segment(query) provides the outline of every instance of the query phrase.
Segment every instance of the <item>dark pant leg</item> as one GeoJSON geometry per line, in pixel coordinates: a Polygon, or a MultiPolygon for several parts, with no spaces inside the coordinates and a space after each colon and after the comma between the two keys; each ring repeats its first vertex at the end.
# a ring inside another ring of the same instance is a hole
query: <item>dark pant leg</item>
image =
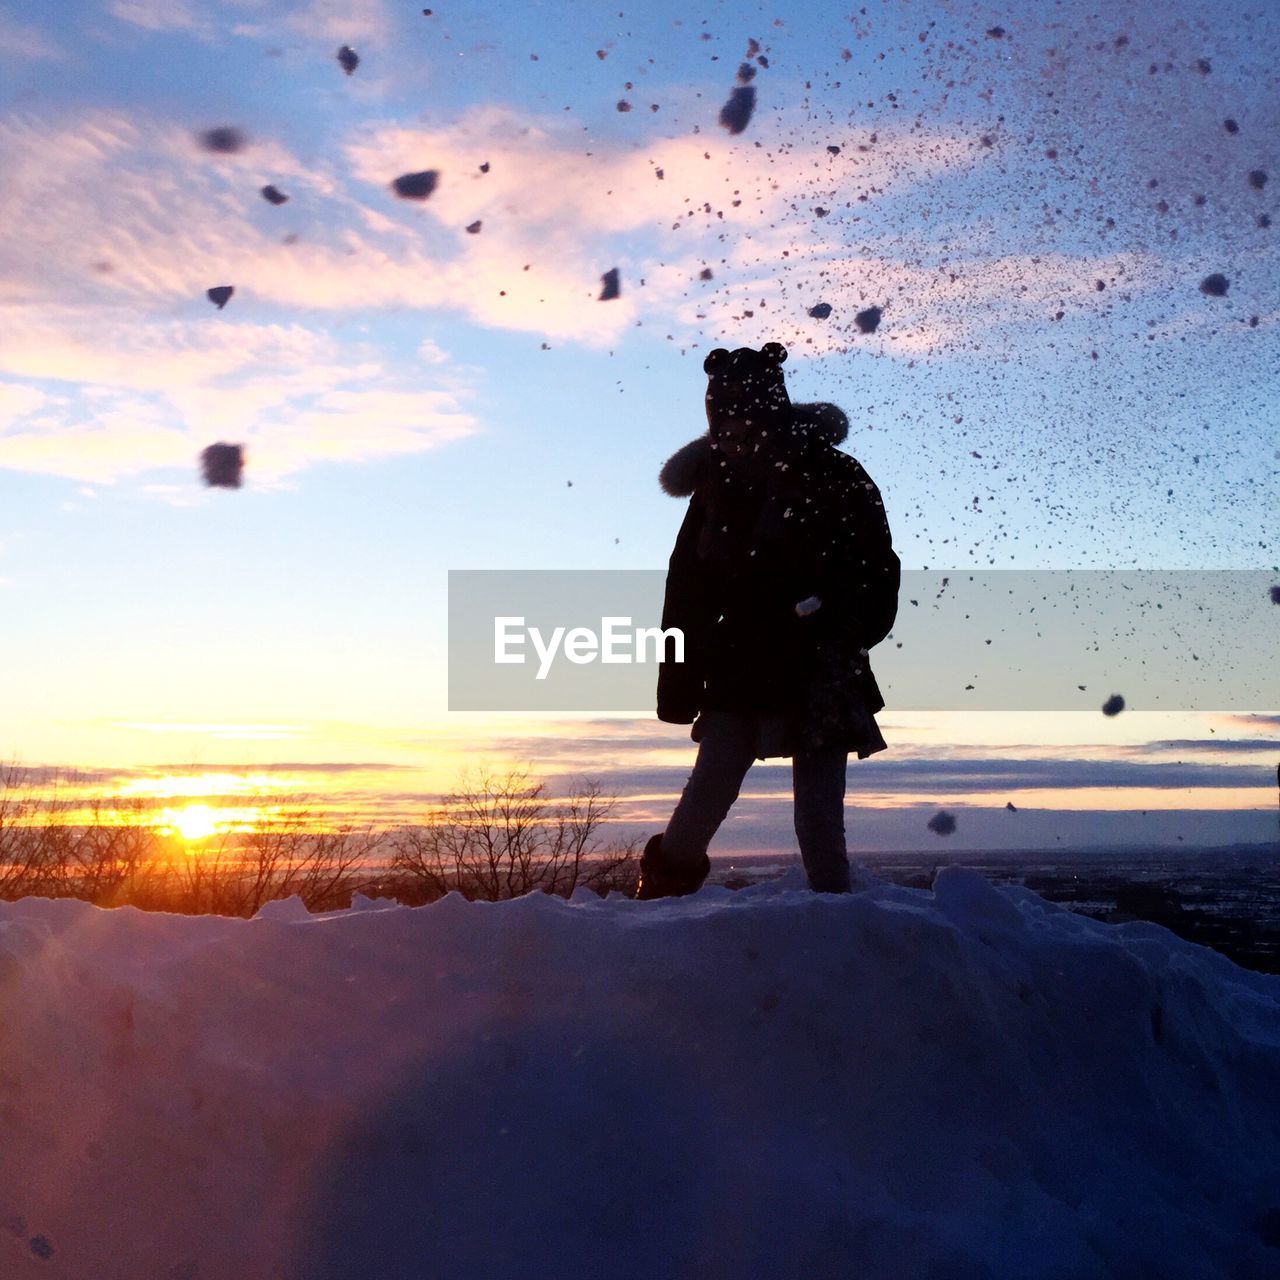
{"type": "Polygon", "coordinates": [[[811,889],[820,892],[843,893],[850,891],[850,871],[845,841],[844,806],[848,753],[840,751],[821,751],[794,755],[793,778],[796,832],[803,862],[811,889]]]}
{"type": "Polygon", "coordinates": [[[755,757],[755,718],[726,712],[708,712],[703,715],[702,734],[695,764],[662,838],[662,859],[674,866],[690,866],[699,862],[715,833],[738,796],[741,784],[755,757]]]}

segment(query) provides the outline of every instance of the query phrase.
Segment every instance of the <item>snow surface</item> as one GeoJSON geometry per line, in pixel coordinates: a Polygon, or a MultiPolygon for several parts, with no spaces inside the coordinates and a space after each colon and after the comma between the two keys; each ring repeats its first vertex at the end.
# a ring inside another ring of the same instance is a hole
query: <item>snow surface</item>
{"type": "Polygon", "coordinates": [[[252,921],[103,910],[71,900],[0,903],[0,1276],[111,1280],[256,1280],[260,1278],[769,1277],[1276,1277],[1280,1261],[1280,979],[1250,973],[1153,925],[1101,925],[961,869],[942,870],[931,892],[880,885],[841,899],[809,894],[792,880],[656,903],[536,896],[502,904],[469,904],[457,895],[416,910],[361,900],[352,911],[305,919],[288,903],[252,921]]]}

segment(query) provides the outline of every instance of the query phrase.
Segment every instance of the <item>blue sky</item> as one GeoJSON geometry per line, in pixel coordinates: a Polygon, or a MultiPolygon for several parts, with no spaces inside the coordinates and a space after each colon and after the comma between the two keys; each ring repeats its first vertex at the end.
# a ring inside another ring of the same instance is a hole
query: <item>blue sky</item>
{"type": "MultiPolygon", "coordinates": [[[[681,510],[654,483],[666,454],[703,429],[701,357],[713,346],[785,342],[793,399],[833,399],[851,415],[850,449],[878,481],[907,568],[1274,568],[1278,489],[1275,231],[1258,223],[1273,208],[1277,152],[1279,14],[1247,5],[1070,5],[749,5],[478,5],[413,6],[382,0],[83,0],[57,5],[0,2],[0,513],[0,750],[22,761],[115,769],[292,761],[396,763],[426,795],[475,753],[513,759],[512,726],[448,715],[444,705],[444,589],[449,568],[655,568],[665,563],[681,510]],[[215,439],[247,445],[245,489],[203,489],[196,458],[215,439]],[[758,107],[746,132],[731,138],[716,121],[752,39],[758,107]],[[429,201],[398,201],[387,184],[401,172],[439,170],[429,201]],[[195,139],[216,125],[245,131],[239,154],[211,155],[195,139]],[[852,316],[871,303],[885,308],[878,333],[859,335],[852,316]],[[623,297],[597,303],[600,273],[617,266],[623,297]],[[1232,281],[1226,298],[1206,297],[1198,283],[1218,270],[1232,281]],[[237,288],[222,312],[203,296],[216,283],[237,288]],[[351,77],[334,60],[344,43],[362,57],[351,77]],[[257,194],[269,181],[291,196],[275,208],[257,194]]],[[[1225,715],[1023,724],[900,715],[885,732],[904,753],[1010,753],[1113,758],[1146,742],[1248,735],[1225,715]]],[[[692,750],[679,729],[623,729],[599,771],[663,770],[673,799],[692,750]]],[[[534,765],[553,773],[571,756],[579,724],[513,722],[534,765]]],[[[1212,788],[1212,804],[1235,814],[1275,803],[1261,765],[1256,785],[1212,788]]],[[[1101,808],[1143,808],[1132,778],[1116,773],[1118,792],[1083,789],[1101,808]]],[[[954,800],[939,778],[911,804],[954,800]]],[[[1220,817],[1224,839],[1262,819],[1220,817]]],[[[1080,804],[1081,788],[1063,774],[1061,803],[1080,804]]]]}

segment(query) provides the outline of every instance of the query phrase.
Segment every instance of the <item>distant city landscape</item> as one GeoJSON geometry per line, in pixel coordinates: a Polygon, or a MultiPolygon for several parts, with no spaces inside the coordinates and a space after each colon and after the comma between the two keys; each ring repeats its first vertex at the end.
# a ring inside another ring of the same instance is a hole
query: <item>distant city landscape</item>
{"type": "MultiPolygon", "coordinates": [[[[874,876],[906,887],[929,888],[939,867],[953,865],[972,868],[996,884],[1019,884],[1062,906],[1098,920],[1114,923],[1142,920],[1162,925],[1186,940],[1214,948],[1245,968],[1280,974],[1280,841],[1193,849],[1100,849],[996,852],[960,849],[944,853],[901,852],[865,854],[857,862],[874,876]]],[[[782,859],[761,854],[713,864],[711,882],[738,888],[776,876],[799,864],[798,856],[782,859]]]]}

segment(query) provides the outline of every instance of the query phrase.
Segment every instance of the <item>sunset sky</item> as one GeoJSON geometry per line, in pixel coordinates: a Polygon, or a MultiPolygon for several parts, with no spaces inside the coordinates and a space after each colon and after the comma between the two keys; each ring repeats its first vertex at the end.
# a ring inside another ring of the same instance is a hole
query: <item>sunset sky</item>
{"type": "MultiPolygon", "coordinates": [[[[0,757],[30,768],[76,769],[91,790],[226,807],[274,789],[383,822],[409,818],[469,764],[524,764],[553,783],[583,773],[602,778],[639,830],[662,827],[693,760],[687,729],[642,716],[542,718],[447,712],[445,587],[449,569],[656,569],[665,565],[683,508],[655,483],[661,461],[704,428],[702,358],[711,347],[786,343],[791,398],[834,400],[852,421],[847,445],[879,484],[905,569],[1134,568],[1275,570],[1280,481],[1280,360],[1274,215],[1280,179],[1280,8],[1247,3],[1083,4],[685,4],[410,4],[374,0],[0,0],[0,757]],[[217,440],[247,447],[244,488],[204,488],[198,454],[217,440]],[[758,105],[746,131],[732,137],[717,118],[748,57],[758,105]],[[429,200],[398,199],[390,181],[429,168],[440,176],[429,200]],[[234,154],[207,150],[200,135],[229,126],[245,139],[234,154]],[[877,333],[860,334],[853,315],[873,303],[885,311],[877,333]],[[622,297],[598,302],[602,272],[618,268],[622,297]],[[204,294],[218,284],[236,288],[221,311],[204,294]],[[1200,289],[1212,273],[1228,277],[1225,297],[1200,289]],[[361,60],[348,76],[335,57],[346,44],[361,60]]],[[[941,806],[958,815],[957,848],[1274,839],[1280,710],[1015,713],[903,712],[880,717],[891,751],[850,767],[850,848],[940,848],[925,822],[941,806]]],[[[759,766],[712,852],[789,847],[789,767],[759,766]]]]}

